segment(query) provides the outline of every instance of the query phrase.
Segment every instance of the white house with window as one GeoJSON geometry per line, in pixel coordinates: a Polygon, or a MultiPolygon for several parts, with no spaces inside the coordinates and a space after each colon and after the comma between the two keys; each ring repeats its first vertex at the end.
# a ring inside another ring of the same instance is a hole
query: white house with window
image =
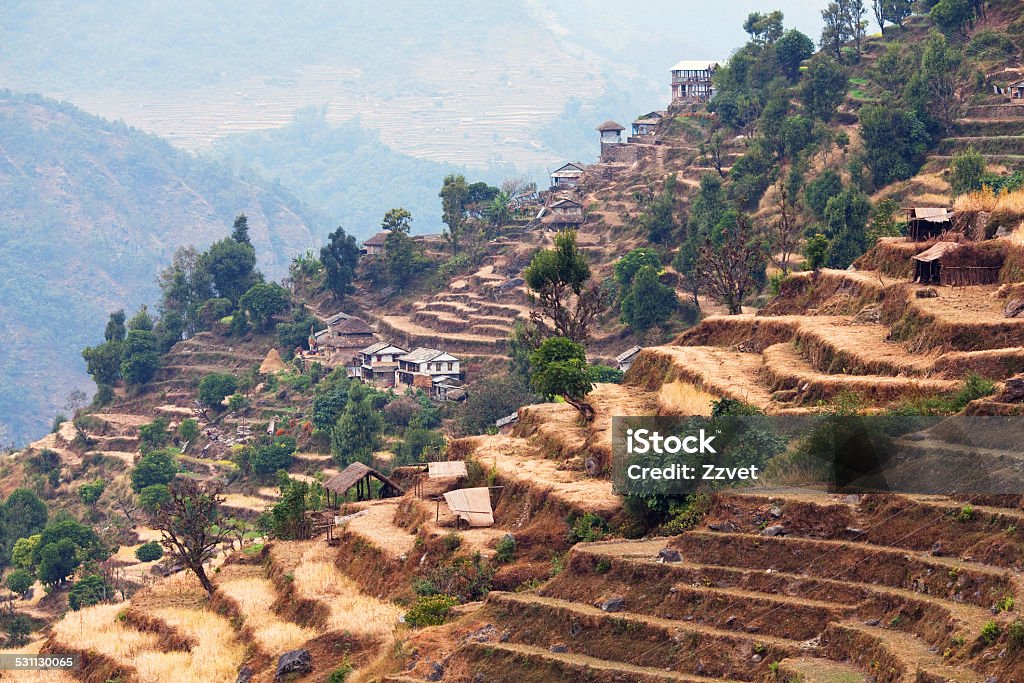
{"type": "Polygon", "coordinates": [[[425,388],[430,387],[432,394],[435,386],[461,380],[461,366],[460,361],[457,357],[439,350],[421,347],[397,358],[398,367],[395,372],[395,382],[402,385],[425,388]]]}
{"type": "Polygon", "coordinates": [[[397,359],[407,353],[405,349],[386,342],[379,342],[360,350],[361,361],[360,374],[364,382],[387,386],[393,385],[397,368],[397,359]]]}

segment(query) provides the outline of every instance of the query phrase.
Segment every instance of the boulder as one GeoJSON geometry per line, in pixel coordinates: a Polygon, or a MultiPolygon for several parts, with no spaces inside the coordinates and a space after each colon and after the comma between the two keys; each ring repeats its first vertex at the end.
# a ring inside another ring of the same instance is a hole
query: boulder
{"type": "Polygon", "coordinates": [[[916,298],[937,298],[939,295],[938,291],[932,287],[927,287],[922,289],[918,289],[915,293],[916,298]]]}
{"type": "Polygon", "coordinates": [[[785,535],[787,533],[787,529],[782,525],[772,525],[767,527],[762,531],[762,535],[772,537],[785,535]]]}
{"type": "Polygon", "coordinates": [[[614,596],[601,603],[600,607],[603,612],[622,612],[625,608],[625,601],[623,597],[619,596],[614,596]]]}
{"type": "Polygon", "coordinates": [[[1024,299],[1018,298],[1009,300],[1004,308],[1003,315],[1008,318],[1016,318],[1024,315],[1024,299]]]}
{"type": "Polygon", "coordinates": [[[310,673],[313,669],[312,656],[308,650],[303,648],[290,651],[283,654],[279,657],[275,676],[275,680],[280,680],[289,675],[295,674],[302,675],[310,673]]]}
{"type": "Polygon", "coordinates": [[[681,553],[676,549],[667,547],[660,550],[658,554],[658,561],[664,563],[677,563],[682,561],[681,553]]]}
{"type": "Polygon", "coordinates": [[[236,683],[249,683],[253,677],[254,673],[252,669],[247,666],[243,666],[239,671],[236,679],[236,683]]]}
{"type": "Polygon", "coordinates": [[[444,676],[445,671],[442,665],[434,661],[430,666],[430,670],[424,680],[434,682],[441,681],[444,676]]]}
{"type": "Polygon", "coordinates": [[[566,646],[561,643],[557,643],[550,646],[549,650],[553,653],[565,653],[568,651],[566,646]]]}
{"type": "Polygon", "coordinates": [[[1005,380],[1004,387],[999,397],[999,400],[1006,403],[1017,403],[1024,402],[1024,375],[1019,375],[1005,380]]]}

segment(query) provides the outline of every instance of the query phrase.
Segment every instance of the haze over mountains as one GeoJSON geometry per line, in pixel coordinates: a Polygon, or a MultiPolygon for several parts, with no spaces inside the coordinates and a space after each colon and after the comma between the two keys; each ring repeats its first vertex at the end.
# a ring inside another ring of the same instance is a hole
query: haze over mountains
{"type": "Polygon", "coordinates": [[[666,105],[668,68],[684,57],[724,57],[744,39],[740,24],[748,11],[781,8],[790,24],[817,35],[818,9],[800,1],[715,3],[657,0],[636,11],[626,4],[594,0],[564,5],[536,0],[481,4],[463,0],[424,4],[250,2],[244,7],[204,0],[163,3],[96,2],[62,3],[26,1],[6,2],[0,32],[0,87],[69,101],[82,111],[40,99],[5,94],[0,103],[0,241],[6,272],[0,282],[0,334],[7,341],[0,357],[0,418],[18,442],[41,433],[71,387],[88,385],[78,350],[100,339],[107,311],[155,300],[155,276],[178,244],[206,245],[226,233],[236,212],[248,213],[261,265],[270,276],[280,277],[293,253],[318,246],[328,230],[339,223],[361,238],[375,232],[384,211],[396,205],[411,209],[417,233],[440,230],[438,190],[443,174],[456,170],[490,182],[521,172],[543,182],[546,169],[565,159],[592,160],[596,155],[594,123],[613,117],[625,123],[642,111],[666,105]],[[174,145],[92,116],[85,112],[160,135],[174,145]]]}

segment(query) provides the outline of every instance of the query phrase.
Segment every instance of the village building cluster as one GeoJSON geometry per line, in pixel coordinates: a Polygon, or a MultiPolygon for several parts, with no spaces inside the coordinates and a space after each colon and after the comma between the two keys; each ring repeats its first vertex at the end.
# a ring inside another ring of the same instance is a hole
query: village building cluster
{"type": "Polygon", "coordinates": [[[309,350],[297,349],[295,354],[307,362],[320,362],[328,366],[346,366],[348,376],[373,386],[401,389],[418,389],[438,400],[462,401],[466,398],[462,364],[459,358],[444,351],[422,347],[410,350],[387,341],[378,341],[371,327],[360,318],[339,312],[327,319],[325,329],[311,334],[308,341],[309,350]]]}
{"type": "Polygon", "coordinates": [[[600,148],[598,165],[591,167],[577,161],[567,162],[550,172],[550,187],[541,197],[543,204],[536,217],[539,225],[552,230],[558,230],[578,225],[586,221],[586,212],[580,189],[585,175],[591,170],[605,177],[615,164],[630,164],[652,154],[659,143],[657,136],[659,127],[671,113],[675,115],[693,113],[714,96],[713,75],[723,60],[683,60],[671,68],[671,96],[669,109],[651,111],[633,120],[629,136],[623,139],[626,127],[610,119],[597,126],[600,148]]]}

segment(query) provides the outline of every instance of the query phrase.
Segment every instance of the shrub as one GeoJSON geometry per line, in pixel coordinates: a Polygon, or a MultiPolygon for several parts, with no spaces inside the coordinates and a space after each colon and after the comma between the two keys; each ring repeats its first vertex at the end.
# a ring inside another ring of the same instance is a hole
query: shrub
{"type": "Polygon", "coordinates": [[[603,518],[593,513],[587,513],[579,517],[569,521],[571,528],[570,535],[570,539],[572,543],[583,542],[593,542],[603,539],[608,528],[607,523],[603,518]]]}
{"type": "Polygon", "coordinates": [[[496,553],[494,558],[494,562],[502,564],[510,562],[513,558],[517,548],[517,544],[512,534],[507,534],[498,541],[496,548],[496,553]]]}
{"type": "Polygon", "coordinates": [[[68,594],[69,607],[74,611],[97,604],[107,599],[112,593],[111,588],[100,575],[90,574],[75,582],[68,594]]]}
{"type": "Polygon", "coordinates": [[[1008,626],[1007,633],[1010,645],[1015,649],[1019,649],[1024,647],[1024,622],[1018,619],[1008,626]]]}
{"type": "Polygon", "coordinates": [[[327,678],[327,683],[345,683],[354,670],[353,665],[346,659],[343,660],[342,664],[333,670],[327,678]]]}
{"type": "Polygon", "coordinates": [[[405,622],[413,627],[436,626],[445,623],[450,614],[453,607],[458,604],[458,598],[448,595],[432,595],[428,596],[420,596],[405,614],[405,622]]]}
{"type": "Polygon", "coordinates": [[[986,645],[992,645],[998,638],[1001,632],[1001,627],[993,620],[989,620],[983,627],[981,633],[981,638],[986,645]]]}
{"type": "Polygon", "coordinates": [[[237,379],[230,373],[212,373],[202,378],[199,387],[198,398],[201,403],[211,409],[220,410],[225,397],[236,392],[237,388],[237,379]]]}
{"type": "Polygon", "coordinates": [[[160,543],[156,541],[151,541],[141,545],[135,552],[136,558],[141,562],[150,562],[158,560],[163,556],[164,552],[160,543]]]}
{"type": "Polygon", "coordinates": [[[445,535],[442,540],[443,545],[446,551],[450,553],[455,552],[462,544],[462,537],[458,533],[452,532],[445,535]]]}

